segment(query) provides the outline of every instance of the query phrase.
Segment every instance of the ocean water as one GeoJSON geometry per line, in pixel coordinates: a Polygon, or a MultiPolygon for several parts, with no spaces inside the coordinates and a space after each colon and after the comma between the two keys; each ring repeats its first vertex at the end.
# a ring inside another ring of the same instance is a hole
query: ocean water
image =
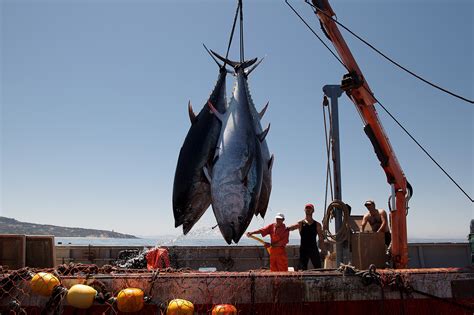
{"type": "MultiPolygon", "coordinates": [[[[239,243],[237,244],[228,245],[222,238],[205,238],[193,237],[171,236],[162,236],[164,237],[145,238],[129,239],[107,238],[72,237],[56,237],[55,240],[56,244],[69,245],[93,245],[138,246],[260,246],[261,244],[254,240],[243,236],[239,243]]],[[[413,239],[409,239],[409,243],[436,243],[440,242],[447,243],[467,243],[468,239],[429,239],[415,238],[413,239]]],[[[289,245],[299,245],[300,239],[298,238],[294,238],[289,240],[289,245]]]]}

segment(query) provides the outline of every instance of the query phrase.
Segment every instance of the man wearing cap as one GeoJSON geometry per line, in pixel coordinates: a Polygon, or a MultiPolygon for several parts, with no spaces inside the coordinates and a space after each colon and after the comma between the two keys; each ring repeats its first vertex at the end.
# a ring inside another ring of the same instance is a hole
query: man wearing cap
{"type": "Polygon", "coordinates": [[[275,218],[277,223],[273,223],[261,229],[247,233],[247,237],[254,234],[260,234],[263,236],[270,235],[271,243],[265,243],[265,247],[271,247],[270,256],[270,271],[288,271],[288,260],[286,250],[285,248],[289,241],[289,232],[284,223],[285,216],[281,213],[277,213],[275,218]]]}
{"type": "Polygon", "coordinates": [[[391,242],[391,235],[390,230],[388,224],[387,214],[385,210],[381,209],[376,209],[374,200],[367,200],[365,203],[365,207],[369,210],[364,216],[362,222],[362,232],[364,232],[366,224],[369,223],[371,227],[373,232],[385,232],[385,243],[388,247],[391,242]]]}
{"type": "Polygon", "coordinates": [[[298,229],[300,233],[301,239],[300,247],[299,270],[307,270],[309,259],[315,268],[321,268],[321,260],[316,238],[317,235],[320,249],[324,249],[324,239],[321,224],[313,219],[314,208],[314,204],[306,204],[304,209],[305,213],[305,219],[287,228],[290,231],[298,229]]]}

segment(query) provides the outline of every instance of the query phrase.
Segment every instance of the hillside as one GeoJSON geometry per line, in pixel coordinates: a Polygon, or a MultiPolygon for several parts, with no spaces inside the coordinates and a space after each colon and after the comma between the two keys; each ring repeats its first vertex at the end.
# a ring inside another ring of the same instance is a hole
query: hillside
{"type": "Polygon", "coordinates": [[[57,237],[90,237],[113,238],[138,238],[133,235],[124,234],[111,231],[91,229],[67,227],[21,222],[11,218],[1,217],[0,215],[0,234],[14,234],[37,235],[53,235],[57,237]]]}

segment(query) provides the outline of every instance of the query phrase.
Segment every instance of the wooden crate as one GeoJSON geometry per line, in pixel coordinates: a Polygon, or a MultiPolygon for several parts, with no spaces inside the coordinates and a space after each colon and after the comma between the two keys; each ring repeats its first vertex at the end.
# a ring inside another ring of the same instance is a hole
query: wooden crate
{"type": "Polygon", "coordinates": [[[352,264],[358,269],[364,270],[369,268],[370,264],[374,264],[378,268],[385,268],[386,256],[385,237],[384,233],[379,233],[365,232],[363,233],[357,233],[353,234],[351,238],[352,250],[352,264]]]}
{"type": "Polygon", "coordinates": [[[27,235],[26,238],[26,258],[25,262],[26,266],[36,268],[50,268],[55,266],[55,245],[54,236],[34,235],[27,235]]]}
{"type": "Polygon", "coordinates": [[[26,239],[25,235],[6,234],[2,234],[0,237],[0,265],[7,266],[11,270],[21,269],[21,268],[25,267],[26,245],[26,239]]]}

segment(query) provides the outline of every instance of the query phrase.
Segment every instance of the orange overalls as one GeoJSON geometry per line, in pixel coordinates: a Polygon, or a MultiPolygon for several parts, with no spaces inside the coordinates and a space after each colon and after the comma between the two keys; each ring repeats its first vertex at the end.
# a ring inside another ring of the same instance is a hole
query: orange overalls
{"type": "Polygon", "coordinates": [[[257,231],[263,236],[270,235],[271,241],[272,244],[276,244],[271,247],[270,258],[270,271],[288,271],[288,260],[286,250],[285,248],[289,241],[289,232],[284,224],[276,228],[276,222],[257,231]]]}

